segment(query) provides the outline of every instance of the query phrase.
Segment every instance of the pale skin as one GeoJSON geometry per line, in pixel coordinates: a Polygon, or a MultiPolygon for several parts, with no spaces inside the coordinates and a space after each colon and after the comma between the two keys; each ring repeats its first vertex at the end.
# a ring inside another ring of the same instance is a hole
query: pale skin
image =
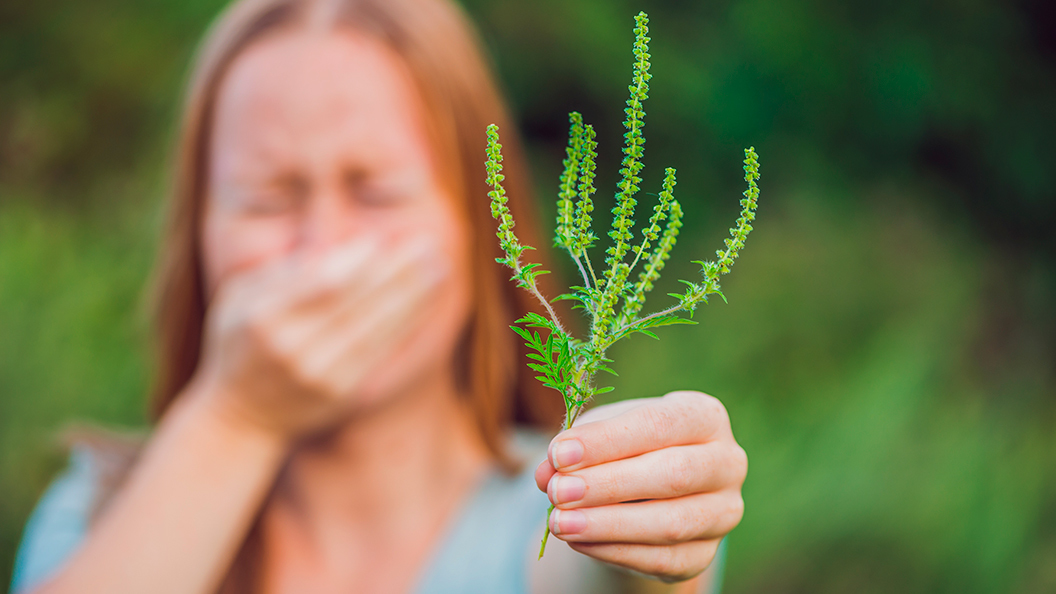
{"type": "MultiPolygon", "coordinates": [[[[470,495],[491,463],[456,386],[452,361],[471,306],[467,224],[436,173],[419,96],[400,58],[380,42],[351,30],[315,30],[308,26],[257,40],[237,57],[219,88],[211,143],[201,251],[210,295],[203,356],[193,380],[158,426],[129,479],[69,564],[37,592],[206,594],[215,591],[255,516],[261,513],[264,591],[409,593],[451,516],[470,495]]],[[[679,392],[597,408],[555,439],[535,474],[538,485],[558,507],[549,524],[555,536],[544,560],[531,565],[533,591],[580,592],[586,575],[599,591],[691,592],[702,591],[718,543],[741,519],[746,456],[734,439],[725,410],[716,399],[698,392],[679,392]]]]}

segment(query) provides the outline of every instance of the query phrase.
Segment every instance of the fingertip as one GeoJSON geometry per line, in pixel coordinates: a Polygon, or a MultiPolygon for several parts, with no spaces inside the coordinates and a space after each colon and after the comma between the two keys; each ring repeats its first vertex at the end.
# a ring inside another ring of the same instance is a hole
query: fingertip
{"type": "Polygon", "coordinates": [[[568,536],[580,534],[586,530],[587,526],[587,517],[582,511],[576,510],[568,510],[554,509],[551,513],[548,519],[549,529],[553,535],[564,540],[568,536]]]}
{"type": "Polygon", "coordinates": [[[535,474],[535,479],[538,489],[543,492],[546,493],[549,482],[554,474],[556,474],[556,470],[553,468],[548,459],[544,459],[537,467],[535,474]]]}
{"type": "Polygon", "coordinates": [[[565,437],[564,434],[559,434],[551,443],[548,449],[548,459],[555,470],[560,471],[567,471],[571,469],[576,465],[583,461],[585,453],[584,445],[580,439],[572,437],[565,437]]]}

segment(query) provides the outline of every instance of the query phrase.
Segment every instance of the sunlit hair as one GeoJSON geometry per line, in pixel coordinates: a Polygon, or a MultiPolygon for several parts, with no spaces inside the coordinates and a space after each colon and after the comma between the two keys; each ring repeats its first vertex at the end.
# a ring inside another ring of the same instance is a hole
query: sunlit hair
{"type": "MultiPolygon", "coordinates": [[[[508,326],[517,313],[533,307],[507,282],[505,271],[493,261],[499,254],[491,220],[483,164],[486,126],[493,122],[512,132],[509,118],[470,24],[457,6],[447,0],[241,0],[230,5],[209,30],[191,70],[178,136],[166,232],[159,251],[154,280],[153,311],[157,341],[156,381],[151,404],[152,419],[159,419],[187,385],[199,362],[207,302],[200,249],[200,238],[213,114],[218,90],[227,70],[243,49],[270,33],[304,27],[324,31],[345,26],[382,40],[406,62],[427,111],[425,119],[438,173],[471,228],[472,312],[459,349],[456,375],[476,417],[482,439],[498,460],[508,467],[511,462],[503,446],[503,437],[512,420],[554,426],[560,415],[554,396],[542,395],[518,357],[518,345],[508,326]]],[[[520,235],[534,237],[527,174],[518,143],[507,139],[506,174],[520,235]]]]}

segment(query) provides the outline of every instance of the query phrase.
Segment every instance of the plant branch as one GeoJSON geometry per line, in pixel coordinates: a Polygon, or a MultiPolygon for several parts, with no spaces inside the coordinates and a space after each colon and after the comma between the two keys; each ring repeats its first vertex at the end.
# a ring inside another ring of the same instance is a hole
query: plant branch
{"type": "MultiPolygon", "coordinates": [[[[572,259],[575,263],[582,277],[584,282],[584,286],[589,289],[593,287],[589,278],[588,278],[586,270],[585,270],[581,261],[571,249],[569,249],[569,253],[572,259]]],[[[589,259],[588,262],[589,265],[589,259]]]]}
{"type": "Polygon", "coordinates": [[[593,287],[598,289],[598,281],[592,266],[591,260],[584,250],[584,256],[590,276],[593,282],[593,287]]]}
{"type": "MultiPolygon", "coordinates": [[[[535,297],[538,301],[546,310],[551,320],[558,331],[568,336],[568,333],[562,325],[554,309],[548,301],[539,290],[533,278],[529,281],[522,281],[521,286],[535,297]]],[[[520,274],[522,270],[518,261],[515,269],[515,273],[520,274]]]]}
{"type": "Polygon", "coordinates": [[[667,315],[671,315],[680,311],[687,310],[692,306],[688,303],[681,302],[673,306],[625,324],[617,330],[613,332],[613,336],[618,336],[650,320],[667,315]]]}

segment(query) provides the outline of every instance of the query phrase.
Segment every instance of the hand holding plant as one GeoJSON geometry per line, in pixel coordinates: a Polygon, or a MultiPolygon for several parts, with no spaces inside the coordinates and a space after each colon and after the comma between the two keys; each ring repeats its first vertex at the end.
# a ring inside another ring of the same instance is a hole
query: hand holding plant
{"type": "MultiPolygon", "coordinates": [[[[527,313],[513,328],[532,351],[529,364],[543,384],[561,394],[565,404],[564,432],[551,444],[549,470],[541,466],[536,480],[549,482],[551,502],[548,530],[539,549],[542,557],[550,530],[563,537],[586,538],[593,544],[581,544],[577,550],[600,546],[599,542],[628,543],[604,560],[635,567],[635,563],[620,558],[634,547],[708,542],[717,545],[716,533],[726,534],[740,519],[739,505],[728,505],[733,511],[715,517],[736,518],[724,532],[715,525],[670,527],[669,518],[693,517],[686,508],[686,497],[701,497],[699,490],[718,487],[727,500],[733,486],[739,503],[743,452],[732,438],[725,412],[715,399],[694,392],[668,396],[627,418],[622,432],[613,425],[582,426],[583,439],[568,439],[574,424],[593,397],[613,389],[595,385],[597,372],[613,373],[605,352],[617,341],[638,332],[656,338],[655,327],[694,323],[690,318],[696,307],[713,295],[721,296],[720,276],[728,273],[752,228],[758,198],[759,160],[753,148],[745,149],[744,170],[748,187],[741,202],[741,214],[715,261],[698,261],[702,278],[696,282],[680,281],[687,287],[670,307],[642,316],[647,295],[657,282],[680,232],[683,211],[674,196],[676,170],[667,167],[658,202],[638,240],[633,236],[634,218],[644,154],[644,106],[649,90],[648,16],[641,12],[636,18],[633,77],[625,114],[625,144],[604,266],[597,272],[588,253],[598,239],[592,229],[596,145],[594,129],[578,113],[572,112],[569,143],[559,184],[555,246],[568,252],[583,282],[557,298],[570,300],[591,319],[589,337],[583,341],[572,336],[538,287],[537,277],[548,272],[522,259],[531,248],[517,239],[503,184],[501,147],[496,125],[489,126],[486,164],[493,217],[498,220],[498,237],[505,256],[497,260],[513,270],[512,280],[535,297],[547,314],[527,313]],[[640,466],[650,453],[661,457],[653,461],[665,468],[681,456],[685,477],[664,481],[644,466],[624,471],[661,480],[657,484],[624,485],[600,496],[583,477],[573,477],[583,485],[566,489],[581,496],[569,502],[554,483],[573,485],[558,474],[601,464],[620,475],[611,465],[632,457],[640,466]],[[701,446],[721,442],[729,477],[716,481],[716,471],[692,474],[693,451],[660,452],[689,445],[701,446]],[[663,501],[628,504],[609,518],[597,511],[593,523],[581,511],[577,517],[562,511],[562,504],[603,505],[656,497],[663,501]],[[620,515],[626,517],[639,509],[639,522],[660,517],[661,523],[627,534],[634,521],[616,521],[620,515]],[[624,529],[616,531],[590,528],[607,525],[624,529]],[[684,417],[673,417],[671,407],[686,413],[684,417]],[[723,411],[717,420],[714,405],[723,411]]],[[[666,571],[646,572],[671,577],[666,571]]]]}

